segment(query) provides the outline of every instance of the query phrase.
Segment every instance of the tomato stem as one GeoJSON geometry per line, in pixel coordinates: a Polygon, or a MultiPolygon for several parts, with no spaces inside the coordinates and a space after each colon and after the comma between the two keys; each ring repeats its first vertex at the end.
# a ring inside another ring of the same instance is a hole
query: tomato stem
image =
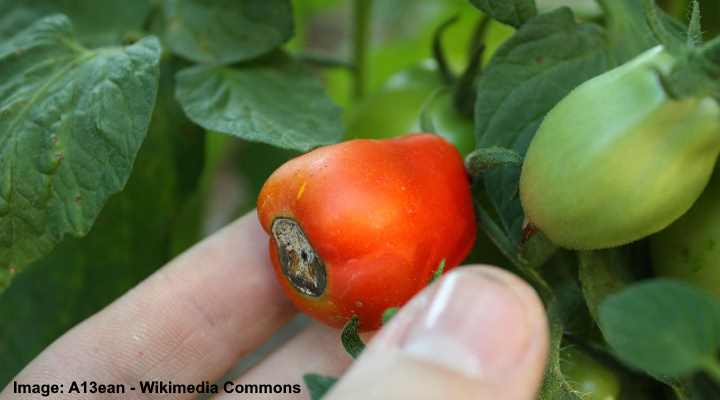
{"type": "Polygon", "coordinates": [[[367,56],[370,38],[370,24],[371,18],[372,0],[354,0],[353,7],[354,28],[353,37],[353,62],[354,68],[353,99],[358,100],[364,96],[366,87],[367,61],[367,56]]]}
{"type": "Polygon", "coordinates": [[[446,84],[450,85],[454,82],[455,78],[447,62],[442,42],[442,38],[446,29],[458,21],[460,16],[454,15],[441,24],[435,31],[433,36],[432,49],[433,57],[436,62],[441,75],[446,84]]]}
{"type": "Polygon", "coordinates": [[[708,42],[701,48],[701,52],[706,59],[712,63],[715,67],[720,68],[720,36],[708,42]]]}
{"type": "Polygon", "coordinates": [[[704,364],[702,369],[717,383],[720,383],[720,364],[716,358],[711,356],[707,360],[704,364]]]}

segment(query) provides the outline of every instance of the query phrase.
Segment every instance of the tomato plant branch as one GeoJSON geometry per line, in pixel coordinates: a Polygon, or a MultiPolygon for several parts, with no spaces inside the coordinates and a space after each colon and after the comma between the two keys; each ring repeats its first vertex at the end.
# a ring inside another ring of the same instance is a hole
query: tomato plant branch
{"type": "Polygon", "coordinates": [[[711,356],[706,361],[703,366],[703,371],[707,373],[716,383],[720,383],[720,364],[716,358],[711,356]]]}
{"type": "Polygon", "coordinates": [[[438,68],[443,79],[448,85],[454,82],[455,78],[448,64],[443,47],[442,40],[443,35],[447,28],[458,21],[460,16],[454,15],[440,25],[436,30],[433,36],[432,50],[433,56],[438,66],[438,68]]]}
{"type": "Polygon", "coordinates": [[[353,96],[356,100],[362,98],[365,92],[367,68],[367,56],[370,37],[370,21],[372,4],[372,0],[355,0],[353,4],[353,17],[354,21],[353,44],[353,62],[354,68],[353,96]]]}
{"type": "Polygon", "coordinates": [[[720,37],[717,37],[712,40],[706,43],[701,49],[701,54],[716,67],[720,66],[720,37]]]}

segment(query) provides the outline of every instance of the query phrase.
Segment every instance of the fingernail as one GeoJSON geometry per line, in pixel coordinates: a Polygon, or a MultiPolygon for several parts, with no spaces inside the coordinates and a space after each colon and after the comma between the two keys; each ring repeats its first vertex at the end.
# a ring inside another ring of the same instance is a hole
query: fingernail
{"type": "Polygon", "coordinates": [[[501,379],[521,362],[528,349],[532,335],[530,322],[523,301],[509,286],[488,274],[475,271],[459,271],[448,275],[438,283],[429,304],[412,322],[400,347],[410,357],[451,369],[469,377],[491,380],[501,379]]]}

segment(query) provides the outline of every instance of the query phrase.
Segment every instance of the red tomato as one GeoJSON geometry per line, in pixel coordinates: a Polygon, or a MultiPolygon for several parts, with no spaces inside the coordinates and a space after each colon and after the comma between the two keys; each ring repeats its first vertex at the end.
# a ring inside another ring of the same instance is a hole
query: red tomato
{"type": "Polygon", "coordinates": [[[415,134],[397,138],[380,140],[360,139],[320,148],[289,161],[273,173],[265,183],[258,198],[258,213],[261,224],[270,237],[270,255],[274,269],[286,293],[296,306],[311,316],[334,327],[341,327],[354,315],[358,315],[361,331],[379,328],[383,311],[389,307],[400,306],[427,285],[442,259],[446,260],[445,271],[459,264],[473,247],[476,235],[475,217],[469,183],[462,159],[456,148],[441,137],[430,134],[415,134]]]}

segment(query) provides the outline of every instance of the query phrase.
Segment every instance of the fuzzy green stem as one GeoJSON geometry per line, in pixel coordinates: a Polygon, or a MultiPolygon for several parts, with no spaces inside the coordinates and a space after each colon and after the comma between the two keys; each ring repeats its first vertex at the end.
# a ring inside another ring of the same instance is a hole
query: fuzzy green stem
{"type": "Polygon", "coordinates": [[[454,82],[455,78],[448,64],[443,47],[442,38],[447,28],[458,21],[459,17],[458,15],[454,15],[439,26],[435,31],[433,37],[432,50],[433,56],[436,62],[441,75],[446,84],[451,84],[454,82]]]}
{"type": "Polygon", "coordinates": [[[706,361],[703,366],[703,371],[707,373],[716,383],[720,384],[720,363],[713,357],[706,361]]]}
{"type": "Polygon", "coordinates": [[[353,59],[354,71],[353,96],[355,100],[361,99],[365,94],[367,75],[367,58],[370,36],[370,28],[372,0],[354,0],[353,5],[354,30],[353,35],[353,59]]]}

